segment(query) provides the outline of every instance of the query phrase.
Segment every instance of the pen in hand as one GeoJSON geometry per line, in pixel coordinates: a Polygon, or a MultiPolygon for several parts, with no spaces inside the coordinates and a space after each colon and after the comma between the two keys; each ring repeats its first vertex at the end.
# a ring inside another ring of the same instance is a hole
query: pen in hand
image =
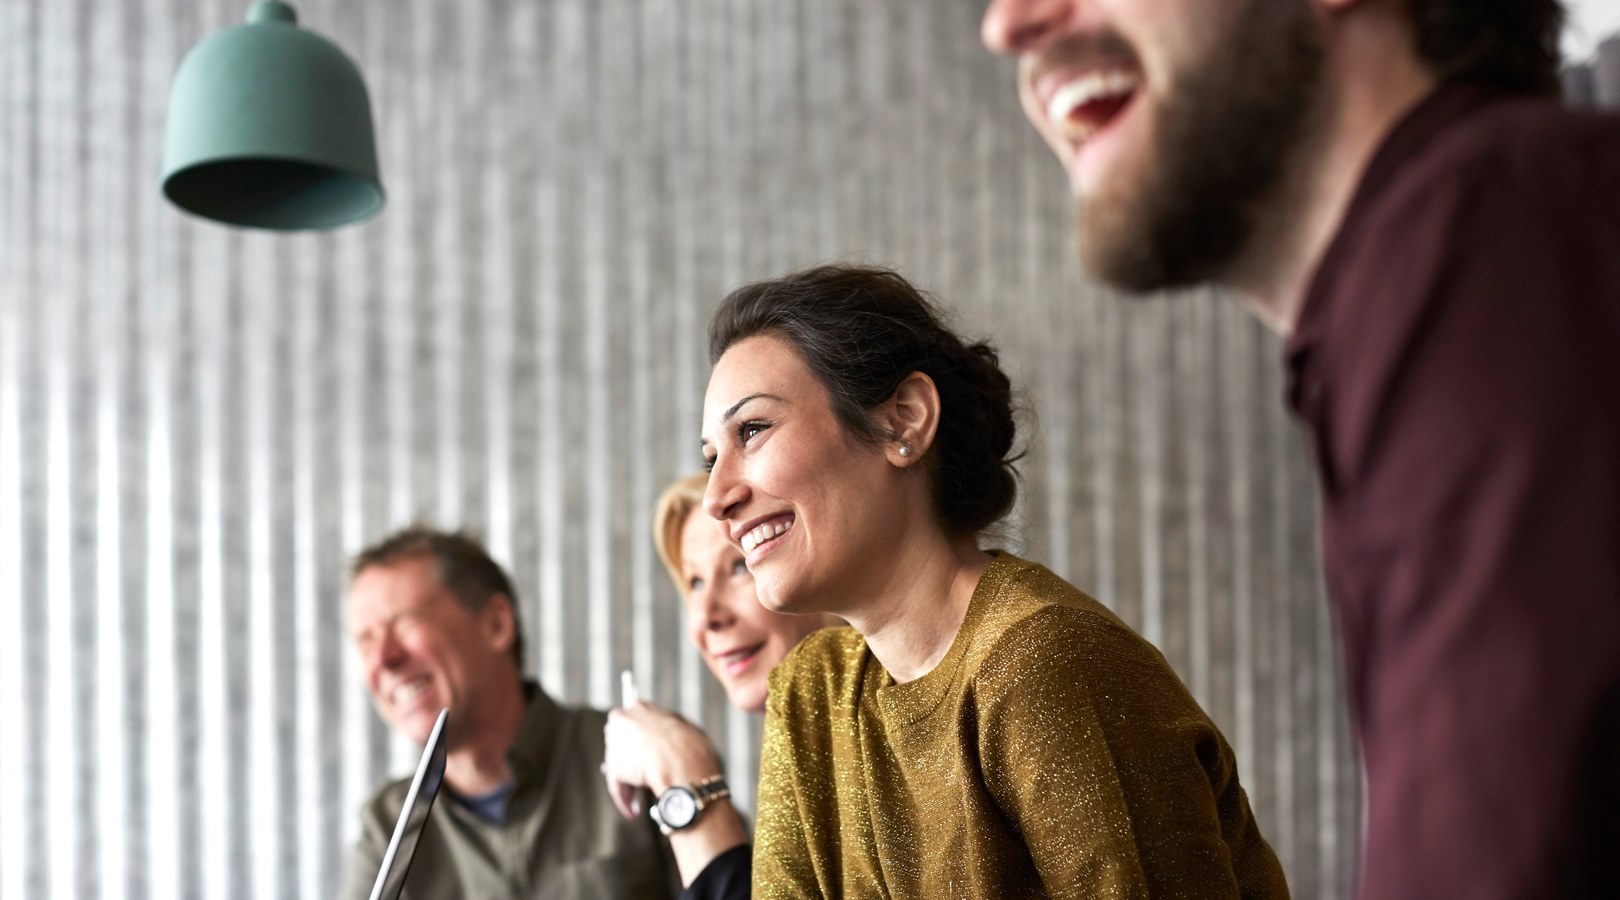
{"type": "MultiPolygon", "coordinates": [[[[643,787],[634,787],[620,783],[616,786],[625,804],[635,816],[641,816],[647,807],[646,802],[650,791],[643,787]]],[[[639,704],[640,698],[634,674],[630,669],[621,670],[620,681],[620,707],[627,709],[633,708],[639,704]]]]}

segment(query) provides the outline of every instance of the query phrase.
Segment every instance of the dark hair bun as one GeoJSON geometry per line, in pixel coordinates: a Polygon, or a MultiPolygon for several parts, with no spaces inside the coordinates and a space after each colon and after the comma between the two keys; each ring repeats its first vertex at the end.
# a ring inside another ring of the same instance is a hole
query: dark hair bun
{"type": "Polygon", "coordinates": [[[956,341],[954,364],[944,366],[942,374],[928,373],[935,381],[948,414],[943,411],[935,444],[939,453],[936,494],[946,526],[953,531],[980,531],[1009,514],[1017,498],[1017,478],[1012,463],[1020,456],[1013,452],[1016,429],[1011,381],[1000,367],[997,351],[985,341],[966,346],[956,341]]]}

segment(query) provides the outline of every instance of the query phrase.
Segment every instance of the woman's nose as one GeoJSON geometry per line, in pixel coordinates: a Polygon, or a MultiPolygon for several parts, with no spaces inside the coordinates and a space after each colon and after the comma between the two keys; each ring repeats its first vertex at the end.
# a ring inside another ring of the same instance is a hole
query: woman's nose
{"type": "Polygon", "coordinates": [[[717,457],[716,462],[711,471],[703,498],[703,506],[705,513],[715,520],[723,521],[729,518],[732,511],[738,508],[748,495],[746,487],[734,472],[734,467],[727,460],[717,457]]]}

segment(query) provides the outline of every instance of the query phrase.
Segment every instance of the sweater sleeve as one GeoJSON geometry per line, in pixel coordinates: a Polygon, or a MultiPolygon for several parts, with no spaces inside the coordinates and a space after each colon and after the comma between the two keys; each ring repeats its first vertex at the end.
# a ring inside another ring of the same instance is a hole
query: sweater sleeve
{"type": "Polygon", "coordinates": [[[681,895],[681,900],[747,900],[750,896],[752,860],[752,844],[742,844],[725,851],[709,862],[681,895]]]}
{"type": "Polygon", "coordinates": [[[981,765],[990,794],[1023,835],[1043,885],[1053,897],[1194,897],[1287,896],[1280,866],[1259,835],[1236,777],[1230,749],[1155,649],[1121,626],[1074,610],[1050,608],[1009,629],[975,679],[981,765]]]}
{"type": "Polygon", "coordinates": [[[823,896],[815,873],[814,860],[798,803],[795,750],[788,709],[795,663],[803,649],[802,645],[771,673],[767,701],[767,711],[759,768],[758,817],[756,825],[751,887],[756,898],[813,898],[823,896]]]}

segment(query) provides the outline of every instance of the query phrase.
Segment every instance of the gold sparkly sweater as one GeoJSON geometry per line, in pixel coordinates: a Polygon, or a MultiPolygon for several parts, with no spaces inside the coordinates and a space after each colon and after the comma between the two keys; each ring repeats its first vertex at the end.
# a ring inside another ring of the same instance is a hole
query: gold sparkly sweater
{"type": "Polygon", "coordinates": [[[753,897],[991,898],[1286,898],[1282,867],[1257,829],[1227,743],[1158,652],[1106,608],[1038,565],[1001,553],[977,585],[960,631],[937,668],[913,682],[897,685],[850,628],[826,629],[807,637],[770,677],[753,867],[753,897]]]}

